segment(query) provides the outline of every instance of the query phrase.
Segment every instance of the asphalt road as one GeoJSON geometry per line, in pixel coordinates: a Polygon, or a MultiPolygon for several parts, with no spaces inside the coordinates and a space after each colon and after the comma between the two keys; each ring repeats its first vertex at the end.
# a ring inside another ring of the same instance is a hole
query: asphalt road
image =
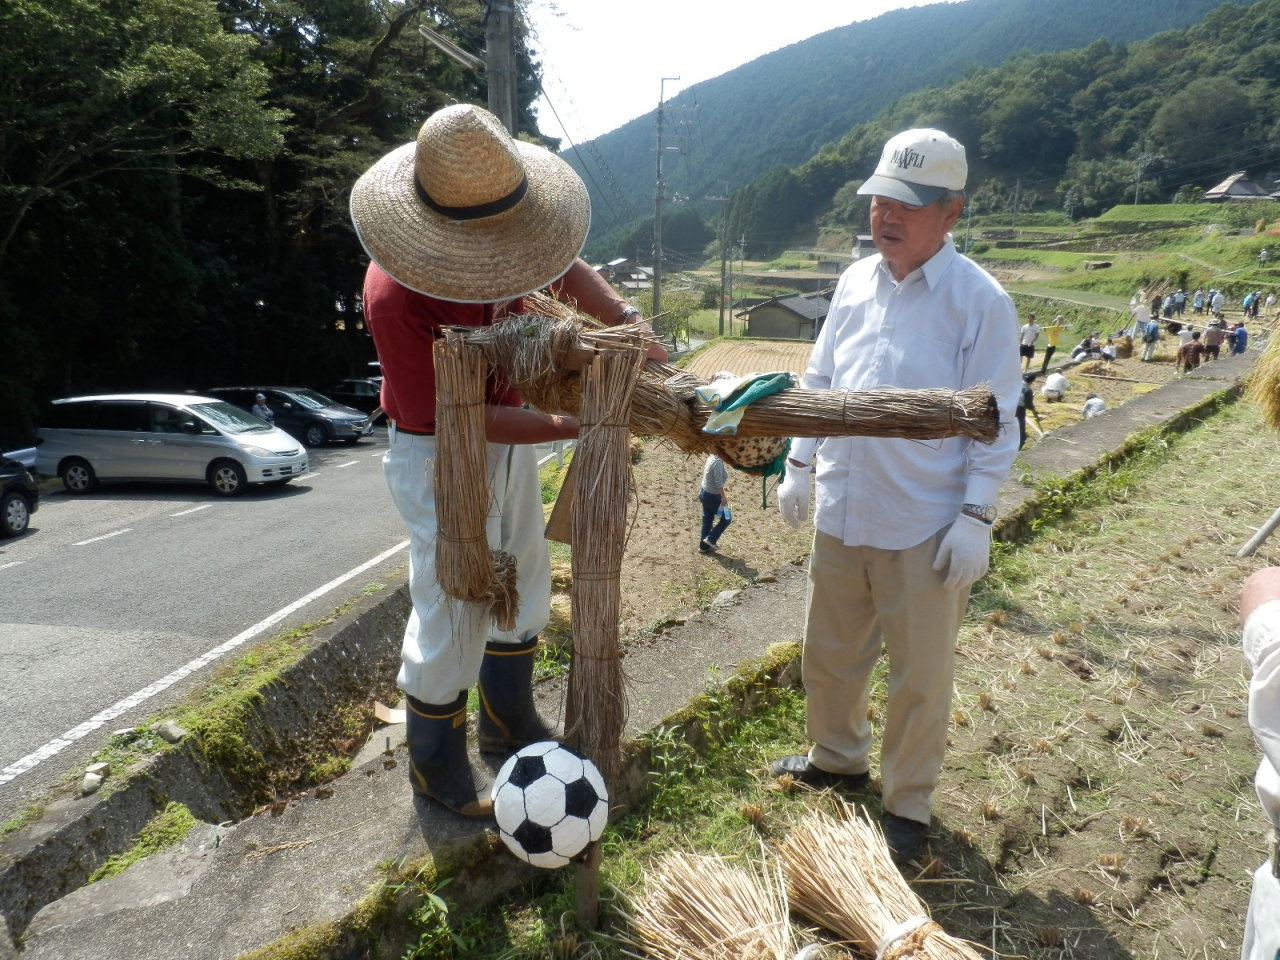
{"type": "Polygon", "coordinates": [[[89,496],[73,497],[59,489],[44,496],[27,535],[0,543],[0,782],[0,823],[10,818],[25,803],[41,796],[66,773],[82,769],[110,732],[134,725],[205,678],[236,652],[200,668],[56,752],[58,739],[230,640],[259,627],[250,643],[320,616],[359,593],[365,585],[407,562],[404,529],[383,482],[380,457],[386,448],[385,428],[354,445],[339,444],[312,451],[311,472],[283,487],[253,488],[237,499],[218,498],[205,486],[176,484],[108,484],[89,496]],[[391,554],[323,595],[298,604],[315,591],[390,550],[391,554]],[[276,624],[261,621],[297,605],[276,624]]]}

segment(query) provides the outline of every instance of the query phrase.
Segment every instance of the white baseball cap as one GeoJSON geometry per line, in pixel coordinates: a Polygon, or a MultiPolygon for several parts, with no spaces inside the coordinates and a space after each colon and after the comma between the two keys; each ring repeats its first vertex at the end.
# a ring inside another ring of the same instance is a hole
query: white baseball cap
{"type": "Polygon", "coordinates": [[[886,143],[874,174],[858,190],[858,194],[887,197],[908,204],[921,206],[936,202],[946,190],[963,191],[967,178],[967,164],[964,146],[941,130],[925,128],[908,130],[893,137],[886,143]]]}

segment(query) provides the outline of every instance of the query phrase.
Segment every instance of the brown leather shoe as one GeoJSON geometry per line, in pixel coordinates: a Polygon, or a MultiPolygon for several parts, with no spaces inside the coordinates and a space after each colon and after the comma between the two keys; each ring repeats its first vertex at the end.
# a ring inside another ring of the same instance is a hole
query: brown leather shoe
{"type": "Polygon", "coordinates": [[[849,774],[840,774],[823,770],[813,765],[806,754],[787,756],[774,761],[769,766],[770,776],[776,779],[786,775],[797,781],[816,788],[834,787],[847,790],[861,790],[869,785],[871,778],[869,772],[849,774]]]}

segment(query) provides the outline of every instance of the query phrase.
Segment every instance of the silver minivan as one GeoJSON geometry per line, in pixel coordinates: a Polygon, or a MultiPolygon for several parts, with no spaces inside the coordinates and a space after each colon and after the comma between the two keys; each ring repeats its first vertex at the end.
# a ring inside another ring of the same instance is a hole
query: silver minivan
{"type": "Polygon", "coordinates": [[[222,400],[183,394],[116,394],[55,400],[37,431],[37,473],[59,477],[70,494],[84,494],[94,489],[101,480],[189,480],[205,482],[220,496],[238,496],[251,483],[282,484],[308,471],[308,454],[298,441],[283,431],[222,400]]]}

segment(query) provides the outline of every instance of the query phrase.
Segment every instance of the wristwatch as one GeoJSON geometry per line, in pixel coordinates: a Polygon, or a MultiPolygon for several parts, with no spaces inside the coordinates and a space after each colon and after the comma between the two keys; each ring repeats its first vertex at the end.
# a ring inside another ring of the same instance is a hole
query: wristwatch
{"type": "Polygon", "coordinates": [[[628,305],[618,316],[615,321],[615,325],[620,325],[624,323],[631,317],[644,318],[640,310],[633,306],[628,305]]]}
{"type": "Polygon", "coordinates": [[[993,524],[998,515],[997,507],[992,504],[986,504],[982,505],[969,503],[962,504],[961,513],[974,519],[985,523],[989,525],[993,524]]]}

